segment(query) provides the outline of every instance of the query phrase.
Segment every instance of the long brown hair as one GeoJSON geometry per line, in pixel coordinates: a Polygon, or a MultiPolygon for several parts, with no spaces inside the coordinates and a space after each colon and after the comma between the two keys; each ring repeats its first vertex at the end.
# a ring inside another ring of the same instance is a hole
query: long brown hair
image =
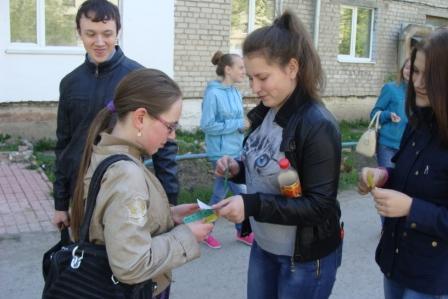
{"type": "Polygon", "coordinates": [[[407,97],[406,106],[406,113],[411,124],[416,126],[418,121],[415,114],[416,108],[416,95],[413,82],[414,64],[418,50],[425,55],[425,69],[424,73],[425,81],[425,86],[428,96],[431,108],[435,116],[438,129],[438,133],[444,145],[448,147],[448,54],[448,28],[440,28],[434,32],[426,39],[421,42],[413,49],[411,57],[411,70],[407,97]]]}
{"type": "Polygon", "coordinates": [[[84,198],[84,177],[90,164],[92,153],[93,145],[97,143],[101,132],[106,131],[118,121],[123,120],[127,114],[140,108],[144,108],[151,113],[152,116],[157,116],[169,110],[173,103],[180,99],[182,95],[180,89],[176,83],[164,73],[158,70],[152,69],[140,69],[130,73],[121,80],[116,89],[113,103],[114,109],[106,107],[101,110],[95,118],[90,127],[84,150],[76,183],[73,199],[73,206],[71,212],[71,223],[73,236],[75,240],[79,239],[80,226],[83,218],[85,201],[84,198]]]}
{"type": "Polygon", "coordinates": [[[409,56],[408,58],[405,59],[398,73],[395,81],[397,85],[399,85],[403,83],[403,82],[407,83],[407,81],[404,77],[404,70],[406,66],[406,65],[410,60],[409,56]]]}
{"type": "Polygon", "coordinates": [[[272,25],[259,28],[248,35],[243,44],[243,56],[261,55],[269,62],[277,63],[283,67],[287,65],[293,57],[299,64],[299,72],[297,76],[298,87],[302,89],[304,94],[315,100],[320,98],[320,93],[324,87],[324,76],[319,56],[313,44],[311,37],[303,24],[295,14],[290,11],[286,10],[279,18],[275,19],[272,25]]]}

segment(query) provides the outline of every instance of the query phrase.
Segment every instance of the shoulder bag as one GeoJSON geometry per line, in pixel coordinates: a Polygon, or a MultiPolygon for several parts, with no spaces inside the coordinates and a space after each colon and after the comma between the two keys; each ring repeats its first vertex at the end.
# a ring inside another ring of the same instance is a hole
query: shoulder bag
{"type": "Polygon", "coordinates": [[[369,125],[366,132],[363,133],[358,142],[356,146],[356,152],[367,157],[373,157],[376,151],[377,141],[377,135],[379,127],[379,120],[381,111],[376,112],[369,125]]]}
{"type": "Polygon", "coordinates": [[[45,283],[42,298],[45,299],[55,298],[74,299],[88,299],[92,298],[105,299],[150,299],[157,285],[150,280],[134,285],[129,285],[122,283],[115,278],[109,265],[106,249],[104,245],[98,245],[89,242],[89,228],[98,193],[100,189],[102,178],[108,167],[115,162],[122,160],[133,161],[127,155],[114,155],[105,159],[99,164],[94,173],[88,191],[86,211],[81,225],[79,242],[72,243],[68,245],[58,243],[44,255],[43,266],[43,271],[45,283]]]}

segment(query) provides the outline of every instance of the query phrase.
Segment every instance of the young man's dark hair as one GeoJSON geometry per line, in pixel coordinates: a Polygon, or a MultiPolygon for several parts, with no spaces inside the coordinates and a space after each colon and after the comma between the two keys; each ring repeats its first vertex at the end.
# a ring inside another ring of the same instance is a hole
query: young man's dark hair
{"type": "Polygon", "coordinates": [[[94,22],[100,22],[108,20],[114,20],[116,24],[116,29],[117,33],[120,31],[121,27],[120,15],[118,7],[112,3],[106,0],[86,0],[80,7],[77,13],[76,18],[76,24],[78,32],[80,31],[80,20],[82,16],[84,16],[94,22]]]}

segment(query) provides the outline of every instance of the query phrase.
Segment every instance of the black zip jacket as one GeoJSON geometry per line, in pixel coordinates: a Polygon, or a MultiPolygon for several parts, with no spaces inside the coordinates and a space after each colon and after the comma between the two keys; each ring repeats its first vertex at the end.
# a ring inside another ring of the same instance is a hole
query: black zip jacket
{"type": "MultiPolygon", "coordinates": [[[[67,211],[69,207],[69,202],[74,190],[77,174],[89,127],[98,112],[113,98],[116,86],[123,77],[132,71],[143,67],[138,63],[126,57],[117,45],[115,55],[109,60],[98,65],[90,62],[86,54],[85,62],[63,78],[60,84],[60,95],[57,118],[57,142],[55,150],[56,156],[54,191],[55,209],[59,211],[67,211]]],[[[179,189],[178,181],[176,177],[177,165],[174,159],[177,152],[177,146],[174,141],[168,143],[153,157],[156,174],[166,191],[170,200],[176,200],[179,189]]]]}
{"type": "MultiPolygon", "coordinates": [[[[245,209],[245,219],[242,234],[247,235],[251,231],[248,217],[253,216],[257,221],[276,224],[293,225],[297,226],[294,255],[293,261],[304,262],[319,259],[329,254],[339,246],[342,238],[341,228],[339,220],[341,214],[337,196],[341,157],[341,139],[337,123],[332,115],[321,103],[306,96],[298,87],[278,112],[274,121],[284,129],[280,149],[290,161],[292,166],[297,170],[302,185],[302,196],[292,199],[277,195],[259,193],[242,195],[245,209]]],[[[251,129],[248,135],[260,126],[269,109],[261,103],[248,113],[248,117],[251,122],[251,129]]],[[[241,162],[238,177],[233,178],[237,182],[243,182],[245,178],[244,166],[241,162]]]]}

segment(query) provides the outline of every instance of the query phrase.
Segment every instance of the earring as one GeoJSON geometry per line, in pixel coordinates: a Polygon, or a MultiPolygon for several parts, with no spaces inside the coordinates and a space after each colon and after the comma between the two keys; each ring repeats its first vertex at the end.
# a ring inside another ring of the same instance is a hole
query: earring
{"type": "Polygon", "coordinates": [[[141,137],[142,135],[142,133],[140,129],[139,130],[137,134],[138,137],[141,137]]]}

